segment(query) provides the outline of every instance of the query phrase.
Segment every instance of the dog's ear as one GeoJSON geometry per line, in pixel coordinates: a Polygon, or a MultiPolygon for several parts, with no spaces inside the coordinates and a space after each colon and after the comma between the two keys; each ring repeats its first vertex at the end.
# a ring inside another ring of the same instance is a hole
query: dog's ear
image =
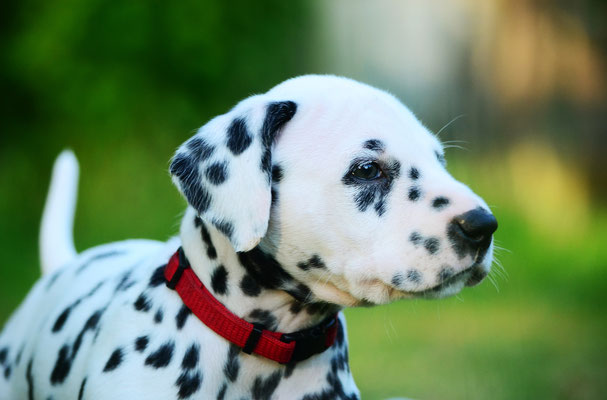
{"type": "Polygon", "coordinates": [[[270,214],[271,194],[272,145],[280,129],[294,116],[297,106],[293,101],[270,101],[261,95],[251,97],[242,101],[228,113],[212,119],[178,149],[170,164],[170,171],[173,180],[190,205],[195,209],[202,220],[211,224],[228,237],[236,251],[246,251],[255,247],[266,233],[270,214]]]}

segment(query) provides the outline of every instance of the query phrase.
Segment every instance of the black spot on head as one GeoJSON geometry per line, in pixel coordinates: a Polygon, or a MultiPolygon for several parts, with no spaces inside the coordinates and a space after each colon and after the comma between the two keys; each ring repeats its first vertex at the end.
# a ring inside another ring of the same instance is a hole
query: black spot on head
{"type": "Polygon", "coordinates": [[[191,156],[195,162],[199,162],[206,159],[212,155],[214,151],[214,147],[206,142],[204,139],[199,136],[195,136],[186,142],[186,146],[189,150],[191,152],[191,156]]]}
{"type": "Polygon", "coordinates": [[[83,398],[85,386],[86,385],[87,377],[85,377],[82,381],[82,383],[81,383],[78,395],[78,400],[82,400],[83,398]]]}
{"type": "Polygon", "coordinates": [[[163,318],[163,312],[162,308],[159,308],[156,312],[154,316],[154,322],[157,323],[157,324],[162,322],[163,318]]]}
{"type": "Polygon", "coordinates": [[[195,368],[199,360],[199,355],[200,347],[197,343],[193,343],[186,351],[183,358],[182,363],[182,369],[191,369],[195,368]]]}
{"type": "Polygon", "coordinates": [[[455,273],[454,269],[448,266],[444,266],[439,272],[438,277],[438,282],[441,283],[445,281],[455,275],[455,273]]]}
{"type": "Polygon", "coordinates": [[[415,167],[411,167],[408,175],[411,180],[417,180],[420,178],[420,174],[419,170],[415,167]]]}
{"type": "Polygon", "coordinates": [[[406,279],[410,281],[417,284],[421,283],[422,277],[421,273],[417,270],[416,269],[412,269],[408,271],[407,270],[406,279]]]}
{"type": "Polygon", "coordinates": [[[145,363],[146,366],[150,366],[154,368],[162,368],[168,366],[172,358],[175,346],[174,342],[170,341],[160,346],[157,350],[153,352],[146,358],[145,363]]]}
{"type": "Polygon", "coordinates": [[[202,382],[202,376],[201,372],[197,370],[193,372],[183,371],[174,384],[179,387],[178,396],[179,399],[185,399],[189,397],[194,393],[199,390],[202,382]]]}
{"type": "Polygon", "coordinates": [[[239,155],[245,151],[249,147],[252,142],[252,138],[248,132],[245,120],[240,118],[238,118],[233,120],[227,131],[227,146],[231,152],[235,155],[239,155]]]}
{"type": "Polygon", "coordinates": [[[240,287],[245,295],[253,297],[258,296],[261,292],[261,288],[259,284],[249,275],[245,274],[240,283],[240,287]]]}
{"type": "Polygon", "coordinates": [[[149,281],[148,286],[152,287],[156,287],[161,285],[161,284],[165,283],[164,270],[166,266],[167,265],[163,265],[155,269],[149,281]]]}
{"type": "Polygon", "coordinates": [[[282,180],[283,176],[283,168],[279,165],[274,165],[272,168],[272,182],[274,183],[278,183],[282,180]]]}
{"type": "Polygon", "coordinates": [[[141,293],[133,304],[134,308],[138,311],[144,312],[148,312],[151,308],[152,307],[151,300],[144,294],[146,293],[141,293]]]}
{"type": "Polygon", "coordinates": [[[251,392],[252,392],[253,400],[270,400],[272,395],[276,389],[280,381],[282,375],[280,369],[266,378],[265,379],[259,376],[255,380],[251,392]]]}
{"type": "Polygon", "coordinates": [[[423,238],[421,234],[418,232],[412,232],[410,236],[409,235],[409,240],[415,245],[417,246],[418,245],[422,242],[423,238]]]}
{"type": "Polygon", "coordinates": [[[265,117],[261,131],[261,138],[264,151],[260,166],[262,171],[267,174],[269,182],[271,179],[271,147],[276,135],[285,123],[292,119],[296,112],[297,106],[295,102],[288,101],[270,103],[267,108],[265,117]]]}
{"type": "Polygon", "coordinates": [[[213,272],[211,278],[211,284],[213,291],[217,294],[221,295],[225,295],[228,291],[227,284],[228,271],[226,269],[223,265],[219,265],[213,272]]]}
{"type": "Polygon", "coordinates": [[[441,165],[446,166],[446,160],[444,154],[438,151],[435,151],[435,155],[437,159],[441,165]]]}
{"type": "Polygon", "coordinates": [[[185,323],[192,312],[191,311],[187,306],[183,305],[182,305],[177,315],[176,316],[176,326],[178,330],[181,330],[185,324],[185,323]]]}
{"type": "Polygon", "coordinates": [[[225,182],[228,176],[228,165],[226,161],[222,162],[216,162],[207,167],[205,174],[210,183],[215,185],[219,185],[225,182]]]}
{"type": "Polygon", "coordinates": [[[213,220],[212,223],[215,228],[225,235],[228,239],[231,238],[234,229],[232,224],[230,222],[221,220],[213,220]]]}
{"type": "Polygon", "coordinates": [[[146,349],[149,342],[149,340],[148,336],[141,336],[135,339],[135,350],[139,352],[143,352],[146,349]]]}
{"type": "Polygon", "coordinates": [[[267,310],[257,309],[253,309],[248,315],[248,321],[254,323],[258,323],[264,327],[264,329],[271,330],[275,330],[277,326],[277,321],[275,316],[271,312],[267,310]]]}
{"type": "Polygon", "coordinates": [[[201,237],[206,247],[207,251],[207,255],[209,259],[213,260],[217,258],[217,253],[213,243],[209,232],[204,224],[200,218],[201,217],[195,216],[194,223],[196,227],[200,228],[201,233],[201,237]]]}
{"type": "Polygon", "coordinates": [[[424,246],[428,253],[432,254],[436,254],[438,251],[440,246],[440,242],[438,238],[432,237],[428,238],[424,241],[424,246]]]}
{"type": "Polygon", "coordinates": [[[114,370],[119,366],[123,359],[123,352],[121,348],[117,348],[110,356],[103,370],[103,372],[109,372],[114,370]]]}
{"type": "Polygon", "coordinates": [[[417,201],[421,196],[421,190],[420,188],[416,186],[413,186],[409,188],[408,193],[408,197],[410,201],[417,201]]]}
{"type": "Polygon", "coordinates": [[[370,150],[379,152],[383,152],[385,148],[385,147],[384,143],[380,140],[376,139],[372,139],[368,140],[363,143],[363,147],[370,150]]]}
{"type": "Polygon", "coordinates": [[[235,382],[237,378],[239,371],[240,365],[238,357],[241,351],[239,347],[231,343],[228,353],[225,365],[223,370],[226,377],[230,382],[235,382]]]}
{"type": "Polygon", "coordinates": [[[179,179],[181,188],[184,195],[190,204],[200,213],[205,212],[209,207],[211,203],[211,194],[202,186],[199,168],[199,159],[197,162],[196,157],[182,153],[177,153],[171,161],[170,170],[171,174],[179,179]]]}
{"type": "Polygon", "coordinates": [[[359,211],[364,212],[370,205],[374,204],[374,209],[380,217],[386,212],[386,202],[393,186],[393,182],[400,176],[400,163],[396,160],[389,160],[381,163],[365,158],[356,158],[351,163],[346,174],[342,178],[342,183],[348,186],[352,186],[354,191],[354,201],[359,211]],[[353,174],[362,166],[372,162],[381,164],[382,175],[376,179],[368,180],[362,180],[353,174]]]}
{"type": "Polygon", "coordinates": [[[448,198],[441,196],[434,198],[432,202],[432,207],[439,210],[446,207],[450,202],[448,198]]]}

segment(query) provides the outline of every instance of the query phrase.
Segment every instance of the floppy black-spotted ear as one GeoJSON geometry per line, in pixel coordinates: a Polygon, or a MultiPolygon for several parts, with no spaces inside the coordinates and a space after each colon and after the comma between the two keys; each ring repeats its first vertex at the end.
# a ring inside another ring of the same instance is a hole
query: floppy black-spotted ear
{"type": "Polygon", "coordinates": [[[247,251],[256,246],[267,231],[271,202],[271,158],[273,141],[283,125],[294,116],[297,106],[293,101],[270,102],[262,95],[249,98],[243,101],[226,114],[216,117],[198,130],[196,134],[182,145],[177,151],[171,162],[170,171],[173,180],[190,205],[195,209],[202,220],[213,225],[229,238],[236,251],[247,251]]]}

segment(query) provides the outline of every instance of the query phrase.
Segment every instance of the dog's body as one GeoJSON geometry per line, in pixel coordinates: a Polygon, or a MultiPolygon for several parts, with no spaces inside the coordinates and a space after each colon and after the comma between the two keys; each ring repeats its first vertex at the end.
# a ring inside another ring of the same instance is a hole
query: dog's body
{"type": "Polygon", "coordinates": [[[206,327],[186,308],[178,294],[166,287],[162,268],[180,245],[198,278],[223,305],[237,316],[273,331],[292,332],[316,325],[345,306],[380,304],[400,298],[446,296],[479,282],[489,271],[492,255],[492,234],[497,226],[483,201],[444,171],[441,146],[397,100],[383,92],[341,77],[307,76],[285,82],[264,95],[249,98],[224,115],[212,120],[178,150],[171,164],[172,177],[190,204],[183,218],[180,237],[167,242],[129,241],[96,247],[74,256],[69,235],[52,236],[53,229],[63,233],[72,222],[63,201],[44,212],[66,216],[63,221],[48,217],[42,228],[43,265],[47,271],[0,334],[0,398],[181,399],[357,399],[359,394],[349,370],[345,325],[342,314],[334,346],[301,362],[283,365],[256,355],[248,355],[206,327]]]}

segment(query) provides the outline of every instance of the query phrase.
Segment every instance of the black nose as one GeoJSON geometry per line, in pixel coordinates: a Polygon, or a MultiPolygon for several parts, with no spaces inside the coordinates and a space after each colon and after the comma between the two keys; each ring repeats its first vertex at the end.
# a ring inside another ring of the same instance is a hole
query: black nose
{"type": "Polygon", "coordinates": [[[470,253],[477,258],[482,257],[490,244],[492,235],[496,230],[498,226],[496,218],[490,213],[484,209],[480,207],[454,217],[448,228],[448,235],[453,247],[461,258],[470,253]]]}

